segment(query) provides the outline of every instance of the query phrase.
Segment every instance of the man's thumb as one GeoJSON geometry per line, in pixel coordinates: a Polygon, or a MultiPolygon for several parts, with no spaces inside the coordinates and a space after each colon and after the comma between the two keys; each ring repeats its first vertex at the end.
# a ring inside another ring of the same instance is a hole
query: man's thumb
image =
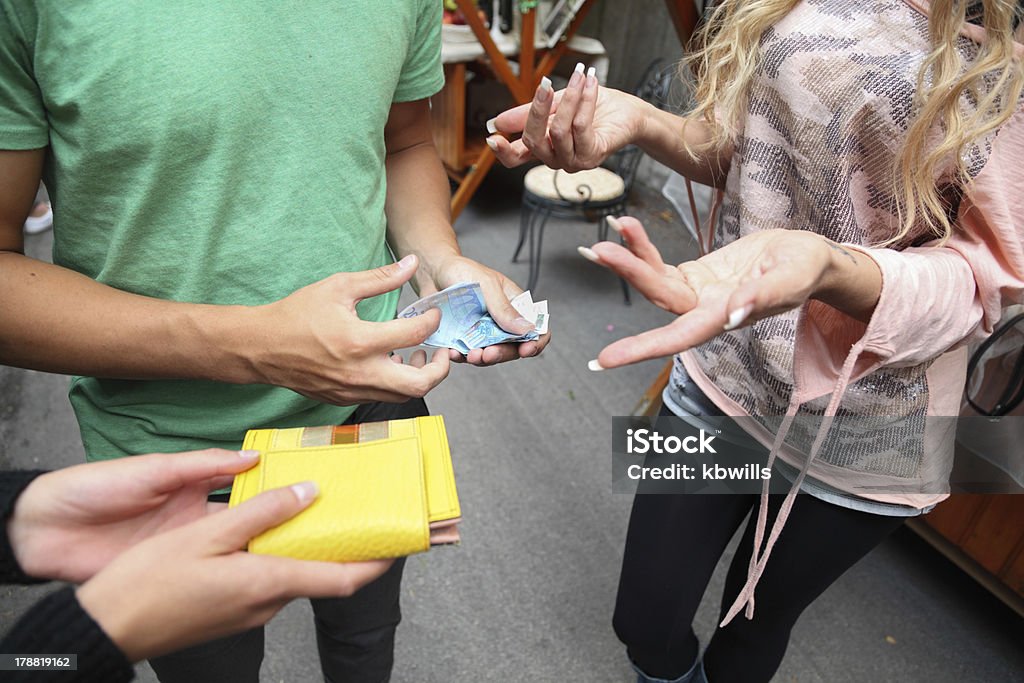
{"type": "Polygon", "coordinates": [[[356,302],[400,288],[413,276],[418,266],[418,258],[411,254],[406,256],[398,262],[369,270],[347,274],[346,290],[345,294],[356,302]]]}

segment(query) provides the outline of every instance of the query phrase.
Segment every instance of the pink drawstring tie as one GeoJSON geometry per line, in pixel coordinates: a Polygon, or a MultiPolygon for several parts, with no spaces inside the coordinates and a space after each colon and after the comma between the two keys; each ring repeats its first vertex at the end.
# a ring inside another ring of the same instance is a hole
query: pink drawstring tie
{"type": "MultiPolygon", "coordinates": [[[[840,375],[807,458],[788,492],[770,532],[763,554],[760,551],[767,521],[769,480],[764,480],[756,524],[754,544],[748,569],[747,581],[719,626],[724,628],[745,606],[745,617],[749,620],[753,619],[755,603],[754,593],[772,550],[785,524],[802,483],[812,462],[817,456],[832,424],[853,373],[854,366],[863,349],[863,344],[857,343],[851,349],[842,367],[840,375]]],[[[802,403],[796,400],[797,392],[794,386],[794,393],[770,451],[766,467],[771,468],[782,446],[802,403]]]]}

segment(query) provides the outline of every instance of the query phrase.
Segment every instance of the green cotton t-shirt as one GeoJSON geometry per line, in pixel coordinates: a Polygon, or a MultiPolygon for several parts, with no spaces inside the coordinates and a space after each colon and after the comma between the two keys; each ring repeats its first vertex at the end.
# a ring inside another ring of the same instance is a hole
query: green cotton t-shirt
{"type": "MultiPolygon", "coordinates": [[[[385,237],[385,147],[383,131],[392,103],[428,98],[444,85],[440,54],[441,1],[437,0],[345,0],[341,2],[252,3],[241,0],[166,2],[0,0],[0,150],[48,148],[44,174],[54,207],[54,262],[118,289],[179,302],[255,305],[269,303],[337,272],[369,269],[393,262],[385,237]]],[[[90,459],[218,446],[237,449],[248,428],[323,425],[343,422],[354,410],[317,403],[284,388],[196,381],[133,381],[77,377],[69,392],[90,459]]],[[[364,301],[357,310],[365,320],[382,321],[394,318],[398,291],[364,301]]],[[[53,334],[77,334],[70,328],[53,334]]]]}

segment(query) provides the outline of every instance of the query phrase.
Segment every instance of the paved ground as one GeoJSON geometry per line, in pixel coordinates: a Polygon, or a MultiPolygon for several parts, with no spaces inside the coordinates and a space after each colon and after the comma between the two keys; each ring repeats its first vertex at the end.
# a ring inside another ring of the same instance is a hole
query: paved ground
{"type": "MultiPolygon", "coordinates": [[[[609,449],[610,415],[627,414],[660,367],[660,362],[601,374],[587,372],[586,363],[608,341],[667,321],[667,316],[644,302],[623,307],[615,278],[577,256],[575,246],[592,242],[593,227],[582,223],[553,223],[548,233],[538,294],[551,300],[554,341],[542,358],[489,369],[461,367],[429,398],[433,410],[447,417],[464,512],[463,545],[412,558],[407,571],[395,677],[397,682],[540,681],[628,682],[632,677],[609,624],[630,500],[610,493],[609,449]]],[[[839,581],[808,611],[793,633],[790,650],[776,680],[799,683],[1024,681],[1023,622],[909,532],[899,532],[839,581]]],[[[0,467],[54,467],[79,461],[82,456],[75,424],[66,403],[66,378],[0,368],[0,467]]],[[[526,265],[508,265],[518,226],[518,178],[503,171],[492,178],[456,226],[466,252],[525,281],[526,265]]],[[[285,682],[318,680],[309,606],[296,602],[270,624],[263,680],[285,682]]],[[[636,207],[669,258],[683,258],[690,246],[658,197],[644,194],[636,207]]],[[[48,588],[0,588],[0,630],[48,588]]],[[[714,628],[723,574],[718,571],[699,614],[696,628],[705,641],[714,628]]],[[[49,250],[49,236],[30,238],[30,250],[41,257],[49,250]]],[[[140,681],[155,680],[146,666],[140,666],[140,681]]]]}

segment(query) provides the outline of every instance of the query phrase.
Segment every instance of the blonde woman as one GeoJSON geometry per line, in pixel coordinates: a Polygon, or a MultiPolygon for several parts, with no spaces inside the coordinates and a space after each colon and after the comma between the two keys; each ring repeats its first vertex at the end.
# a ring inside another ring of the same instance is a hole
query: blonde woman
{"type": "Polygon", "coordinates": [[[677,353],[671,382],[664,394],[667,415],[712,413],[752,417],[748,430],[793,483],[787,496],[636,496],[627,539],[614,625],[642,681],[768,682],[782,661],[791,629],[805,607],[908,516],[925,513],[946,496],[953,441],[943,422],[924,418],[957,415],[965,372],[967,343],[990,333],[1004,305],[1021,300],[1024,289],[1024,206],[1020,158],[1024,153],[1021,46],[1015,39],[1020,10],[1006,0],[824,0],[725,0],[714,10],[696,56],[696,107],[683,119],[577,74],[559,94],[543,82],[532,103],[500,114],[490,128],[521,139],[493,135],[487,141],[507,167],[533,159],[571,171],[593,167],[630,142],[681,173],[723,191],[711,253],[691,263],[667,265],[635,219],[612,221],[625,246],[604,241],[580,253],[620,274],[653,302],[679,316],[668,325],[610,344],[590,366],[598,370],[677,353]],[[728,574],[720,626],[702,654],[690,623],[728,538],[749,515],[746,533],[728,574]],[[866,432],[859,439],[840,441],[829,429],[835,416],[901,421],[902,430],[866,432]],[[806,420],[817,420],[820,426],[793,439],[806,420]]]}

